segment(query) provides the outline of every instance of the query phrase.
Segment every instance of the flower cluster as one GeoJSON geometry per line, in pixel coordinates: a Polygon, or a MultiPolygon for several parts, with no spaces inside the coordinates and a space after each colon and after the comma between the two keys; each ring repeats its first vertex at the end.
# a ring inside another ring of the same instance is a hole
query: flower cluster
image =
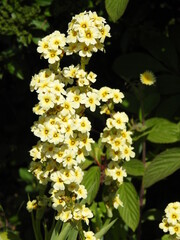
{"type": "Polygon", "coordinates": [[[102,141],[105,145],[107,149],[109,157],[111,160],[108,165],[105,171],[105,174],[107,178],[107,182],[105,183],[109,184],[110,180],[110,178],[117,181],[120,184],[124,183],[123,182],[123,178],[127,176],[126,171],[120,165],[123,159],[124,160],[128,161],[136,155],[133,151],[133,147],[131,146],[132,142],[132,140],[131,136],[132,132],[126,130],[126,124],[128,121],[128,116],[123,112],[117,112],[113,114],[112,113],[112,117],[108,118],[106,122],[106,127],[105,127],[101,136],[102,141]]]}
{"type": "Polygon", "coordinates": [[[82,219],[88,224],[89,220],[92,216],[92,212],[84,205],[80,206],[75,201],[87,198],[87,192],[85,188],[81,183],[84,174],[82,170],[78,165],[85,160],[85,156],[87,156],[91,150],[91,145],[94,141],[90,136],[91,124],[87,117],[84,116],[84,110],[89,107],[93,112],[99,102],[97,99],[97,92],[89,87],[88,91],[83,84],[78,83],[82,77],[87,78],[88,84],[95,79],[93,72],[87,73],[82,68],[71,66],[55,72],[51,69],[42,70],[32,78],[31,85],[31,90],[37,90],[39,102],[33,109],[35,113],[41,115],[32,127],[33,134],[41,139],[34,148],[29,152],[33,159],[30,169],[42,185],[51,182],[52,187],[49,192],[51,195],[52,206],[57,212],[56,219],[60,219],[65,222],[72,218],[76,220],[82,219]],[[75,79],[78,84],[75,86],[69,86],[75,79]]]}
{"type": "MultiPolygon", "coordinates": [[[[97,75],[91,71],[89,72],[85,71],[86,58],[90,56],[99,49],[102,50],[104,41],[106,36],[110,37],[109,30],[109,26],[105,23],[105,19],[92,12],[84,12],[74,17],[69,25],[67,38],[57,30],[40,41],[37,50],[49,63],[49,67],[41,71],[33,76],[30,85],[31,91],[36,91],[38,95],[38,103],[33,107],[33,112],[40,116],[31,129],[35,136],[40,139],[37,143],[30,151],[32,159],[30,170],[41,184],[45,186],[51,186],[48,192],[50,197],[44,195],[44,200],[39,201],[40,198],[28,202],[27,206],[28,212],[36,209],[44,204],[51,206],[56,212],[55,219],[65,222],[70,221],[83,221],[88,225],[89,219],[93,217],[93,212],[84,204],[80,204],[81,200],[87,198],[87,191],[82,183],[84,173],[80,166],[91,152],[94,141],[90,135],[92,126],[90,121],[85,115],[85,110],[88,109],[93,112],[100,106],[100,113],[110,115],[107,119],[105,128],[100,136],[103,144],[103,150],[107,151],[107,157],[103,173],[105,176],[104,180],[107,186],[112,182],[116,182],[118,186],[123,183],[123,178],[127,175],[121,164],[123,160],[129,161],[134,155],[131,136],[131,132],[127,130],[126,125],[128,121],[128,116],[123,112],[114,112],[114,105],[122,102],[124,95],[119,89],[112,89],[108,87],[103,87],[98,90],[91,86],[96,80],[97,75]],[[71,54],[75,52],[81,56],[81,64],[68,66],[61,69],[59,63],[64,54],[71,54]]],[[[123,205],[118,194],[114,192],[107,201],[109,201],[112,207],[117,208],[123,205]]],[[[85,239],[96,239],[92,231],[84,232],[85,239]]]]}
{"type": "Polygon", "coordinates": [[[165,209],[165,215],[162,220],[162,221],[159,225],[160,229],[161,229],[165,232],[169,232],[171,236],[172,234],[176,239],[180,239],[180,202],[172,202],[174,203],[169,203],[165,209]]]}
{"type": "Polygon", "coordinates": [[[96,12],[90,12],[92,11],[86,12],[87,11],[84,12],[79,14],[73,17],[70,23],[69,24],[68,31],[67,42],[69,45],[66,50],[66,55],[70,55],[74,53],[78,53],[81,57],[91,57],[93,52],[97,52],[99,50],[103,51],[104,47],[103,43],[104,43],[106,37],[110,37],[110,28],[108,24],[106,24],[106,20],[102,17],[98,16],[96,12]]]}
{"type": "Polygon", "coordinates": [[[66,41],[65,34],[62,34],[58,31],[54,31],[52,34],[48,35],[38,42],[39,47],[38,45],[37,51],[46,59],[48,59],[48,62],[51,64],[55,63],[55,62],[60,60],[60,56],[63,52],[63,49],[66,43],[66,41]]]}

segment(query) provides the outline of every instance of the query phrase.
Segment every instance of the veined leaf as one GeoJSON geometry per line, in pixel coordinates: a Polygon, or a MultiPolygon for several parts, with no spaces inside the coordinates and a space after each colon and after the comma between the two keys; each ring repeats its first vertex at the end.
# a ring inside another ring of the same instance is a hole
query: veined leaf
{"type": "Polygon", "coordinates": [[[180,169],[180,148],[173,148],[165,151],[156,156],[154,160],[149,164],[145,171],[144,178],[144,187],[147,188],[151,186],[155,183],[161,180],[175,172],[176,170],[180,169]]]}
{"type": "Polygon", "coordinates": [[[128,4],[129,0],[105,0],[105,5],[107,12],[114,22],[116,22],[124,13],[128,4]]]}
{"type": "Polygon", "coordinates": [[[178,124],[173,123],[165,119],[161,118],[154,118],[147,120],[145,124],[148,127],[154,126],[153,127],[148,136],[147,139],[152,142],[157,143],[173,143],[179,141],[180,141],[180,130],[178,124]]]}
{"type": "Polygon", "coordinates": [[[82,200],[82,203],[88,202],[86,203],[91,204],[94,199],[95,198],[99,188],[100,182],[100,171],[99,167],[95,166],[93,167],[92,167],[86,172],[85,173],[82,183],[85,187],[88,193],[87,196],[87,198],[82,200]]]}
{"type": "Polygon", "coordinates": [[[134,159],[131,160],[127,162],[124,162],[123,167],[126,169],[127,173],[133,176],[143,176],[144,174],[144,166],[143,164],[140,160],[134,159]]]}
{"type": "Polygon", "coordinates": [[[140,214],[139,201],[138,195],[132,183],[128,182],[124,182],[119,188],[117,192],[119,195],[121,200],[122,200],[124,207],[118,207],[119,213],[124,222],[134,231],[135,231],[138,225],[139,221],[140,214]]]}

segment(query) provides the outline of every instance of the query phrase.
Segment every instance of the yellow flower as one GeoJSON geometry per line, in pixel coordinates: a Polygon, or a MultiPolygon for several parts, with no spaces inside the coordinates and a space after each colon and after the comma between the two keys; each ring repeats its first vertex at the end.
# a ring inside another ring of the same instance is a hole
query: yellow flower
{"type": "Polygon", "coordinates": [[[35,209],[37,208],[37,200],[31,200],[33,201],[29,201],[28,200],[27,205],[26,207],[28,211],[31,212],[35,209]]]}
{"type": "Polygon", "coordinates": [[[141,84],[149,85],[153,85],[156,81],[155,75],[150,71],[145,71],[144,73],[140,74],[140,81],[143,83],[141,84]]]}
{"type": "Polygon", "coordinates": [[[117,195],[113,200],[113,204],[114,208],[118,209],[119,206],[123,207],[123,202],[120,200],[119,195],[118,193],[117,195]]]}

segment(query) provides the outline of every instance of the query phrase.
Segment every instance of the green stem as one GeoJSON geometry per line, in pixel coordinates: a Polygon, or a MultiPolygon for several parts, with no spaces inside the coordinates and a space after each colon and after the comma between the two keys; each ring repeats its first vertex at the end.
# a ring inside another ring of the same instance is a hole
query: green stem
{"type": "Polygon", "coordinates": [[[89,62],[90,58],[85,57],[81,57],[81,70],[82,68],[85,72],[85,67],[89,62]]]}
{"type": "MultiPolygon", "coordinates": [[[[140,192],[139,196],[140,206],[140,217],[138,229],[138,235],[137,239],[140,240],[141,238],[142,231],[141,226],[142,216],[142,212],[144,204],[143,202],[144,196],[144,185],[143,180],[142,180],[140,192]]],[[[146,141],[145,139],[142,143],[142,162],[144,166],[145,169],[146,163],[146,141]]],[[[141,101],[141,120],[143,126],[145,123],[144,109],[143,98],[143,94],[139,95],[141,96],[140,103],[141,101]]]]}
{"type": "Polygon", "coordinates": [[[34,233],[35,237],[36,240],[39,240],[36,227],[36,224],[33,212],[31,212],[31,216],[33,228],[34,233]]]}
{"type": "Polygon", "coordinates": [[[80,240],[84,240],[85,239],[83,231],[82,224],[83,223],[79,222],[78,227],[80,240]]]}
{"type": "Polygon", "coordinates": [[[58,74],[58,70],[60,65],[60,60],[58,61],[53,64],[51,64],[49,68],[56,74],[58,74]]]}
{"type": "Polygon", "coordinates": [[[38,211],[37,209],[36,218],[36,227],[38,238],[38,240],[43,240],[41,232],[41,217],[42,219],[41,214],[42,216],[41,212],[39,215],[39,211],[41,211],[43,210],[41,209],[38,211]]]}

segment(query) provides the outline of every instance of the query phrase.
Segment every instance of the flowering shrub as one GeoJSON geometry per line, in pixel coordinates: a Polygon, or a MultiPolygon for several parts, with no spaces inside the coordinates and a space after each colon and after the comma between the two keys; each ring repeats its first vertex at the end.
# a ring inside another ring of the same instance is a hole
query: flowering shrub
{"type": "MultiPolygon", "coordinates": [[[[115,104],[121,103],[124,96],[120,90],[107,87],[103,87],[99,90],[92,87],[92,84],[96,81],[97,75],[91,71],[87,72],[85,68],[93,52],[104,51],[104,42],[106,37],[110,37],[110,28],[103,17],[99,17],[95,12],[90,11],[81,13],[73,17],[69,24],[67,37],[58,31],[56,31],[39,41],[37,50],[43,58],[48,60],[49,66],[33,76],[30,85],[31,91],[37,91],[39,101],[33,109],[33,112],[39,116],[38,120],[33,124],[31,131],[40,139],[30,152],[32,159],[30,170],[44,188],[40,194],[36,199],[28,201],[27,206],[28,211],[36,210],[39,211],[48,207],[53,208],[56,212],[55,219],[60,220],[65,223],[68,222],[75,225],[79,232],[81,239],[97,239],[93,232],[83,230],[81,222],[85,222],[89,226],[89,220],[94,216],[92,211],[86,204],[87,194],[91,194],[82,183],[84,175],[82,167],[88,156],[92,156],[93,148],[96,144],[91,136],[92,126],[86,114],[86,109],[95,112],[99,106],[100,113],[108,116],[106,120],[106,125],[103,131],[100,135],[101,149],[101,160],[94,158],[91,164],[97,164],[101,171],[101,177],[98,182],[104,184],[107,189],[108,195],[104,196],[103,200],[109,208],[114,208],[123,207],[123,203],[120,199],[121,197],[117,192],[119,185],[123,184],[123,180],[127,175],[126,171],[122,166],[122,161],[128,161],[136,155],[133,151],[132,143],[131,132],[127,130],[128,117],[125,112],[115,112],[115,104]],[[81,62],[77,66],[72,65],[60,68],[60,61],[66,55],[70,55],[75,53],[81,57],[81,62]]],[[[38,239],[38,229],[35,229],[36,238],[38,239]]]]}

